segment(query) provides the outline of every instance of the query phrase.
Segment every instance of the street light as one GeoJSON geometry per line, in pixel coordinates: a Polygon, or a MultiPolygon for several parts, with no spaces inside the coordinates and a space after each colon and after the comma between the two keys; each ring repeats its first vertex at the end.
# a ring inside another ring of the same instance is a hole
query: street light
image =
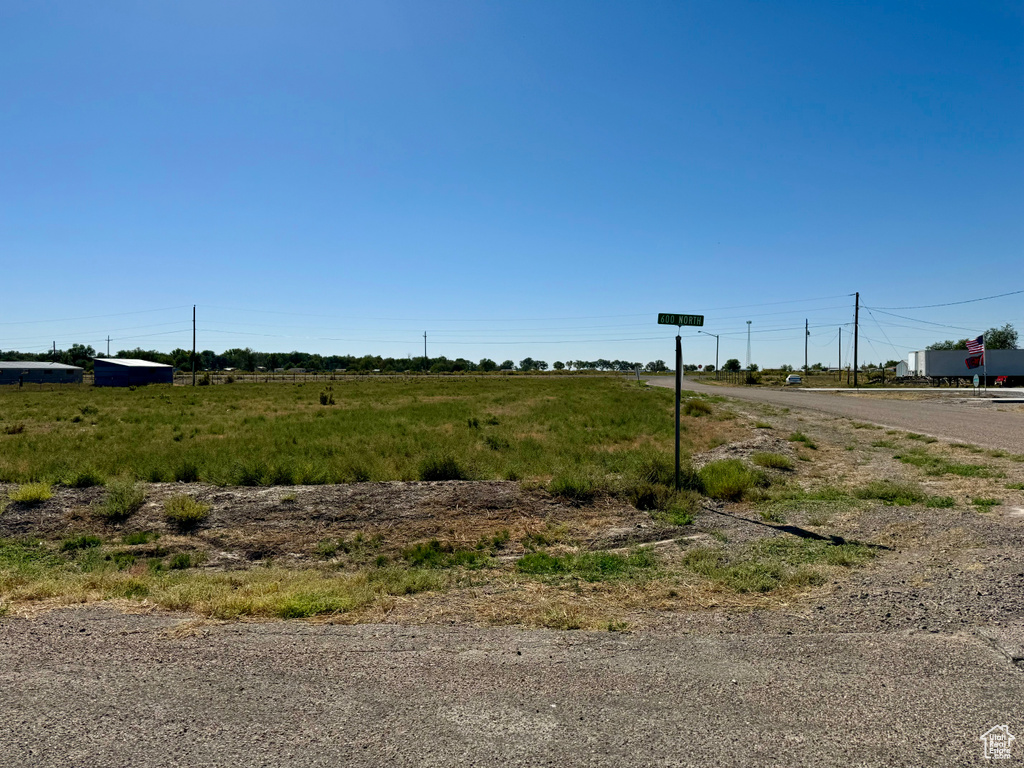
{"type": "Polygon", "coordinates": [[[748,340],[747,347],[746,368],[748,372],[750,370],[751,358],[751,348],[750,337],[751,325],[752,321],[748,320],[746,322],[748,326],[748,340]]]}
{"type": "Polygon", "coordinates": [[[706,332],[698,329],[698,333],[703,333],[701,334],[712,336],[716,338],[716,361],[715,366],[716,378],[718,378],[719,351],[719,335],[706,332]]]}

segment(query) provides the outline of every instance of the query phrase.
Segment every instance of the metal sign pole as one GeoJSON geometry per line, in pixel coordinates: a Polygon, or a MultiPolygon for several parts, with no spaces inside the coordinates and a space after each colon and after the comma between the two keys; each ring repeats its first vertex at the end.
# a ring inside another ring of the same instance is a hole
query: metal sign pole
{"type": "Polygon", "coordinates": [[[680,487],[680,408],[682,365],[681,337],[677,331],[676,341],[675,378],[675,487],[678,491],[680,487]]]}

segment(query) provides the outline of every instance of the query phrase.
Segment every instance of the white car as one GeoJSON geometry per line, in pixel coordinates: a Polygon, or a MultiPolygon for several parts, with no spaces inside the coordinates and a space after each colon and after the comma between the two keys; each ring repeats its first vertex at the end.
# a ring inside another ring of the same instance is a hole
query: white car
{"type": "Polygon", "coordinates": [[[796,374],[792,374],[786,377],[785,384],[787,385],[802,384],[802,377],[796,374]]]}

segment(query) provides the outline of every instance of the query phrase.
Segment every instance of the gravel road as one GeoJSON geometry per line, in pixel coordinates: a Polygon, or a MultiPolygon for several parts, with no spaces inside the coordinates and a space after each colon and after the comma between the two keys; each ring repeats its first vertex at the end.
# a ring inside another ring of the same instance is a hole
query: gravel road
{"type": "Polygon", "coordinates": [[[1024,736],[1024,673],[1007,658],[1021,642],[1021,632],[1001,636],[914,634],[723,635],[575,633],[453,627],[321,626],[298,623],[212,625],[186,633],[172,629],[182,617],[120,614],[113,608],[56,610],[35,619],[0,619],[0,763],[4,766],[452,766],[897,766],[982,765],[980,734],[999,723],[1024,736]]]}
{"type": "MultiPolygon", "coordinates": [[[[799,390],[781,390],[699,384],[693,381],[684,381],[684,389],[784,407],[807,409],[946,439],[1019,453],[1024,452],[1024,414],[1002,410],[992,403],[970,403],[928,400],[891,399],[835,393],[823,394],[799,390]]],[[[674,379],[670,377],[654,377],[647,380],[650,385],[674,388],[674,379]]]]}

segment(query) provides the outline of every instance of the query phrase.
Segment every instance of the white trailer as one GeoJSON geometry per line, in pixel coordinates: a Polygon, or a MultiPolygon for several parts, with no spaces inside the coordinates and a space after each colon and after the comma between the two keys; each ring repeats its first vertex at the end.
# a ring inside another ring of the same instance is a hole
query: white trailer
{"type": "Polygon", "coordinates": [[[997,377],[1024,378],[1024,350],[990,350],[985,352],[985,365],[970,369],[967,362],[972,356],[965,350],[923,350],[909,353],[908,358],[909,375],[937,379],[971,378],[975,375],[987,375],[990,381],[997,377]]]}

